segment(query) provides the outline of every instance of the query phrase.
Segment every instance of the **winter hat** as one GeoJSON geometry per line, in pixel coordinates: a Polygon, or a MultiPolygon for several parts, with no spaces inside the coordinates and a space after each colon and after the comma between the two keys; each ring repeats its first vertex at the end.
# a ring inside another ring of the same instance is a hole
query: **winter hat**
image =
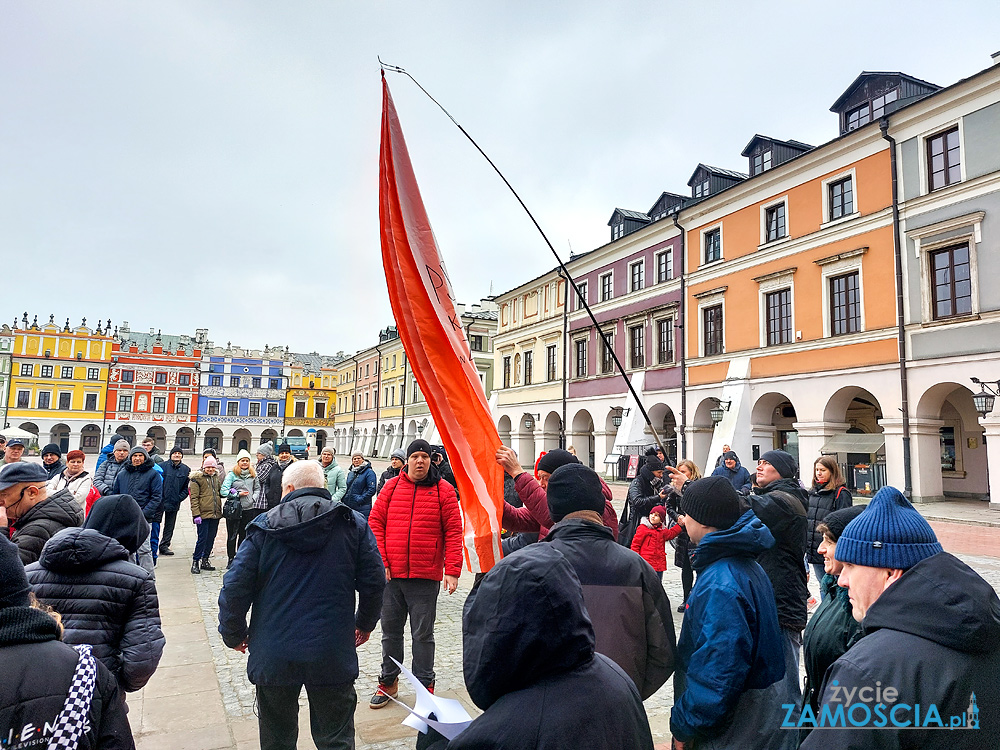
{"type": "Polygon", "coordinates": [[[269,442],[264,442],[256,449],[256,453],[263,455],[268,458],[273,457],[274,453],[273,445],[269,442]]]}
{"type": "Polygon", "coordinates": [[[323,447],[321,451],[321,455],[325,453],[328,453],[335,456],[335,452],[332,446],[327,445],[323,447]]]}
{"type": "Polygon", "coordinates": [[[218,462],[215,458],[211,456],[207,456],[203,461],[202,468],[209,468],[211,467],[218,468],[218,462]]]}
{"type": "Polygon", "coordinates": [[[559,449],[555,449],[547,452],[538,460],[536,467],[537,471],[543,471],[552,474],[560,467],[571,464],[579,464],[580,462],[577,457],[565,450],[559,449]]]}
{"type": "Polygon", "coordinates": [[[839,510],[828,513],[823,519],[818,522],[817,527],[821,526],[825,526],[827,530],[823,534],[832,539],[835,543],[839,540],[847,525],[865,510],[866,506],[861,505],[847,507],[839,510]]]}
{"type": "Polygon", "coordinates": [[[43,448],[40,455],[44,458],[45,455],[49,454],[53,454],[59,457],[63,456],[62,455],[62,451],[59,445],[54,443],[50,443],[43,448]]]}
{"type": "Polygon", "coordinates": [[[5,535],[0,535],[0,609],[8,607],[30,607],[29,594],[30,590],[22,562],[21,563],[18,547],[7,539],[5,535]]]}
{"type": "Polygon", "coordinates": [[[738,460],[738,456],[735,452],[730,450],[723,454],[723,460],[738,460]]]}
{"type": "Polygon", "coordinates": [[[761,455],[759,460],[768,462],[776,469],[782,478],[794,478],[798,472],[798,467],[793,457],[785,451],[777,450],[770,450],[761,455]]]}
{"type": "Polygon", "coordinates": [[[646,448],[644,455],[647,457],[653,456],[657,456],[657,453],[662,450],[658,445],[653,445],[646,448]]]}
{"type": "Polygon", "coordinates": [[[879,490],[868,505],[867,510],[848,523],[837,542],[835,559],[846,563],[871,567],[907,570],[922,560],[944,551],[934,532],[923,517],[896,488],[886,486],[879,490]]]}
{"type": "MultiPolygon", "coordinates": [[[[406,450],[406,458],[408,459],[414,452],[422,452],[426,454],[430,457],[432,453],[432,449],[429,443],[425,440],[418,438],[410,443],[406,450]]],[[[357,452],[351,455],[361,455],[357,452]]]]}
{"type": "Polygon", "coordinates": [[[644,466],[651,471],[659,471],[664,469],[664,464],[656,455],[647,457],[644,466]]]}
{"type": "Polygon", "coordinates": [[[243,449],[244,450],[240,450],[236,457],[236,463],[243,459],[246,459],[252,463],[253,463],[253,458],[247,450],[243,449]]]}
{"type": "Polygon", "coordinates": [[[175,445],[175,446],[171,448],[168,455],[172,457],[175,454],[180,453],[183,458],[184,452],[180,447],[175,445]]]}
{"type": "Polygon", "coordinates": [[[278,448],[278,453],[291,453],[291,446],[286,442],[281,443],[278,448]]]}
{"type": "Polygon", "coordinates": [[[4,490],[16,485],[26,483],[44,483],[49,481],[48,471],[40,464],[21,461],[4,466],[0,471],[0,490],[4,490]]]}
{"type": "Polygon", "coordinates": [[[602,515],[605,508],[605,502],[601,480],[593,470],[578,462],[565,464],[555,469],[548,481],[546,492],[548,508],[553,521],[557,523],[570,513],[577,511],[590,510],[602,515]]]}
{"type": "Polygon", "coordinates": [[[78,459],[81,460],[86,460],[86,454],[81,450],[70,450],[66,455],[66,460],[69,461],[78,459]]]}
{"type": "Polygon", "coordinates": [[[215,449],[211,448],[205,448],[202,453],[203,453],[203,457],[207,455],[211,455],[213,457],[217,458],[217,453],[215,449]]]}
{"type": "Polygon", "coordinates": [[[649,512],[650,515],[655,513],[660,516],[661,520],[666,517],[666,511],[663,505],[655,505],[649,512]]]}
{"type": "Polygon", "coordinates": [[[129,460],[130,462],[133,455],[140,454],[148,461],[149,455],[146,450],[139,445],[131,449],[129,453],[129,460]]]}
{"type": "Polygon", "coordinates": [[[390,459],[394,458],[399,460],[405,462],[407,457],[405,453],[402,449],[397,449],[391,453],[390,459]]]}
{"type": "Polygon", "coordinates": [[[114,450],[129,450],[131,447],[127,440],[121,439],[114,444],[114,450]]]}
{"type": "Polygon", "coordinates": [[[124,494],[122,495],[109,495],[96,500],[82,527],[92,529],[108,537],[114,538],[131,553],[135,553],[143,544],[150,532],[150,526],[132,495],[124,494]]]}
{"type": "Polygon", "coordinates": [[[701,524],[718,529],[728,529],[739,519],[742,513],[738,494],[728,479],[720,476],[710,476],[691,482],[685,486],[681,501],[682,512],[701,524]]]}

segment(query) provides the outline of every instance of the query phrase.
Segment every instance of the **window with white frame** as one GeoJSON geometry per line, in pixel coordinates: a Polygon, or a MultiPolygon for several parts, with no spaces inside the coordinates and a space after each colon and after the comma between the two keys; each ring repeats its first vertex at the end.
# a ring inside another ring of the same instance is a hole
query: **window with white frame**
{"type": "Polygon", "coordinates": [[[555,380],[557,376],[557,345],[550,345],[546,347],[546,378],[549,382],[555,380]]]}
{"type": "Polygon", "coordinates": [[[589,302],[588,295],[588,285],[586,281],[578,281],[576,284],[578,292],[578,297],[576,309],[583,309],[583,303],[589,302]]]}
{"type": "Polygon", "coordinates": [[[633,262],[629,267],[630,289],[633,293],[642,290],[644,286],[644,260],[633,262]]]}
{"type": "Polygon", "coordinates": [[[641,324],[629,326],[629,363],[631,369],[637,369],[645,367],[645,326],[641,324]]]}
{"type": "Polygon", "coordinates": [[[615,369],[614,359],[612,354],[614,343],[614,330],[604,331],[606,342],[602,339],[600,343],[601,357],[601,370],[602,374],[606,374],[613,373],[615,369]]]}
{"type": "Polygon", "coordinates": [[[609,272],[600,276],[600,297],[601,303],[613,299],[613,273],[609,272]]]}
{"type": "Polygon", "coordinates": [[[788,236],[787,213],[787,201],[783,200],[782,201],[763,208],[762,244],[773,242],[784,238],[788,236]]]}
{"type": "Polygon", "coordinates": [[[227,416],[239,416],[239,401],[228,401],[227,404],[227,416]]]}
{"type": "Polygon", "coordinates": [[[794,321],[793,306],[794,302],[793,279],[797,269],[793,267],[770,273],[752,280],[758,282],[760,327],[760,346],[765,347],[791,343],[794,339],[794,321]]]}
{"type": "Polygon", "coordinates": [[[578,378],[583,378],[587,376],[587,339],[579,339],[574,342],[575,360],[575,376],[578,378]]]}
{"type": "Polygon", "coordinates": [[[94,393],[86,393],[85,396],[85,400],[84,411],[96,411],[98,402],[98,394],[94,393]]]}
{"type": "Polygon", "coordinates": [[[220,415],[221,405],[221,401],[209,401],[207,405],[207,414],[213,416],[220,415]]]}
{"type": "Polygon", "coordinates": [[[950,218],[923,227],[908,229],[907,235],[913,243],[920,261],[921,309],[921,322],[925,324],[978,314],[980,310],[979,292],[978,249],[982,241],[982,223],[986,215],[983,210],[950,218]]]}
{"type": "Polygon", "coordinates": [[[926,138],[925,142],[926,156],[926,167],[928,183],[928,191],[933,191],[961,181],[961,154],[959,126],[955,126],[926,138]]]}
{"type": "Polygon", "coordinates": [[[71,408],[72,394],[67,392],[60,392],[58,396],[58,409],[63,410],[70,410],[71,408]]]}
{"type": "Polygon", "coordinates": [[[657,283],[662,283],[673,279],[673,256],[672,249],[658,253],[656,257],[657,279],[657,283]]]}
{"type": "Polygon", "coordinates": [[[154,396],[152,400],[152,413],[166,413],[167,409],[167,398],[164,396],[154,396]]]}
{"type": "Polygon", "coordinates": [[[658,364],[668,364],[674,362],[674,332],[673,317],[656,320],[657,350],[657,360],[658,364]]]}
{"type": "Polygon", "coordinates": [[[695,294],[698,308],[697,315],[699,356],[713,356],[725,353],[725,332],[724,327],[725,305],[725,294],[727,287],[723,286],[695,294]]]}
{"type": "Polygon", "coordinates": [[[266,409],[268,417],[278,417],[278,404],[273,402],[268,404],[266,409]]]}
{"type": "Polygon", "coordinates": [[[704,231],[702,235],[703,252],[702,255],[706,264],[718,261],[722,259],[722,245],[721,226],[704,231]]]}
{"type": "Polygon", "coordinates": [[[864,306],[862,260],[868,248],[861,248],[814,261],[821,268],[823,316],[823,337],[846,335],[864,330],[864,306]]]}
{"type": "Polygon", "coordinates": [[[175,404],[175,412],[178,414],[185,414],[189,413],[189,407],[190,401],[188,397],[177,397],[175,404]]]}
{"type": "Polygon", "coordinates": [[[132,396],[130,395],[119,394],[118,399],[118,412],[130,412],[132,409],[132,396]]]}

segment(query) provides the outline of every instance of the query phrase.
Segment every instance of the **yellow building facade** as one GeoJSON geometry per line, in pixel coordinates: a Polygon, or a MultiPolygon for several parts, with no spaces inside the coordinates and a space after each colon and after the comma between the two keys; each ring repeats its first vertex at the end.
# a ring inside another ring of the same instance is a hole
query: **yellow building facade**
{"type": "Polygon", "coordinates": [[[285,436],[305,436],[309,441],[311,455],[317,455],[329,442],[336,422],[338,385],[338,358],[312,354],[292,354],[290,382],[286,395],[285,420],[285,436]]]}

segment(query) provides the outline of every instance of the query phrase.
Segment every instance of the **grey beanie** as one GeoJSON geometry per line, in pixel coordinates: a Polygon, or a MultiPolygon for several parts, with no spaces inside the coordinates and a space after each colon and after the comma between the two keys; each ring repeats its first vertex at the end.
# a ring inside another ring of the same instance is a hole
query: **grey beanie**
{"type": "Polygon", "coordinates": [[[401,449],[397,449],[391,453],[390,458],[391,459],[395,458],[405,463],[407,460],[405,452],[401,449]]]}
{"type": "Polygon", "coordinates": [[[121,450],[119,449],[129,450],[132,448],[126,439],[121,439],[116,442],[114,446],[114,450],[121,450]]]}
{"type": "Polygon", "coordinates": [[[273,457],[274,453],[274,448],[270,442],[263,442],[256,450],[256,454],[261,454],[267,457],[273,457]]]}

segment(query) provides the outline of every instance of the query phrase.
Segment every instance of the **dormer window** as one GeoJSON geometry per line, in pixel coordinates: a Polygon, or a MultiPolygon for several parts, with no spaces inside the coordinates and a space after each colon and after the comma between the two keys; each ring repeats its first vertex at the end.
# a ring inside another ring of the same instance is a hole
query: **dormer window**
{"type": "Polygon", "coordinates": [[[622,221],[612,227],[612,241],[614,241],[621,238],[624,234],[625,223],[622,221]]]}
{"type": "Polygon", "coordinates": [[[859,128],[874,120],[881,118],[884,114],[886,106],[898,99],[899,89],[895,88],[847,112],[846,119],[846,130],[851,131],[859,128]]]}
{"type": "Polygon", "coordinates": [[[767,149],[753,156],[751,166],[751,174],[756,175],[771,168],[772,164],[772,153],[771,149],[767,149]]]}
{"type": "Polygon", "coordinates": [[[709,188],[710,180],[707,178],[692,187],[692,197],[697,198],[709,195],[709,188]]]}

